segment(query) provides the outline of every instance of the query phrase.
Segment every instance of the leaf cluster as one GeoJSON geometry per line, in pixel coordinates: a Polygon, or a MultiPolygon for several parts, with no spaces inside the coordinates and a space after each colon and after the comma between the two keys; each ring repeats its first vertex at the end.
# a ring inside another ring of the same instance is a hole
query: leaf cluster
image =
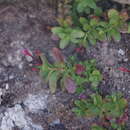
{"type": "Polygon", "coordinates": [[[86,83],[90,83],[92,86],[92,87],[96,88],[102,79],[102,76],[100,72],[96,67],[96,63],[95,60],[90,60],[81,62],[78,64],[77,65],[76,61],[68,60],[65,61],[63,57],[63,56],[59,50],[60,49],[55,48],[55,52],[57,55],[54,54],[54,59],[56,59],[56,60],[53,64],[49,62],[45,56],[43,55],[41,55],[41,57],[43,64],[39,67],[41,76],[42,76],[49,85],[51,92],[53,93],[55,92],[58,85],[57,86],[58,81],[60,82],[59,86],[64,90],[66,89],[68,92],[73,93],[76,91],[76,88],[81,87],[86,83]]]}
{"type": "MultiPolygon", "coordinates": [[[[103,98],[102,96],[98,94],[94,94],[90,96],[90,98],[86,100],[84,99],[80,100],[76,100],[75,102],[76,108],[73,109],[74,112],[79,116],[96,117],[98,117],[103,120],[109,123],[109,124],[112,128],[117,129],[121,128],[121,125],[123,125],[123,123],[118,123],[118,119],[124,115],[126,109],[128,104],[126,99],[122,97],[123,96],[119,93],[114,93],[114,94],[107,96],[103,98]]],[[[102,129],[96,126],[91,130],[98,130],[102,129]]]]}
{"type": "Polygon", "coordinates": [[[70,15],[72,15],[71,25],[69,24],[67,24],[67,19],[62,20],[64,21],[62,25],[61,24],[60,22],[60,26],[52,28],[52,32],[60,38],[60,48],[63,49],[69,45],[70,44],[77,44],[82,45],[86,47],[89,44],[95,45],[97,41],[111,40],[113,39],[117,41],[118,41],[121,39],[121,35],[120,33],[121,29],[125,26],[126,26],[129,34],[130,30],[130,24],[127,24],[126,20],[128,19],[128,14],[123,14],[123,13],[118,11],[115,9],[111,9],[104,13],[100,13],[100,15],[97,15],[97,13],[102,12],[101,9],[102,8],[97,7],[96,2],[95,0],[75,0],[73,5],[75,5],[76,6],[72,7],[72,12],[75,12],[70,15]],[[76,12],[81,13],[85,12],[88,15],[81,15],[75,16],[76,14],[75,15],[76,12]],[[89,13],[92,8],[95,11],[91,14],[89,13]],[[73,18],[74,16],[77,17],[78,18],[73,18]]]}

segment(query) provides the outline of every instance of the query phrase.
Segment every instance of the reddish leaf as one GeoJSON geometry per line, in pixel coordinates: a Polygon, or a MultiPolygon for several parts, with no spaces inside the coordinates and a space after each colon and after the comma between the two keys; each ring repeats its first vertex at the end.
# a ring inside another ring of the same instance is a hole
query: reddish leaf
{"type": "Polygon", "coordinates": [[[39,69],[37,68],[32,68],[32,71],[39,71],[39,69]]]}
{"type": "Polygon", "coordinates": [[[79,95],[79,99],[86,99],[86,95],[82,93],[79,95]]]}
{"type": "Polygon", "coordinates": [[[32,55],[29,51],[30,50],[25,49],[21,52],[26,56],[34,57],[32,55]]]}
{"type": "Polygon", "coordinates": [[[36,50],[35,52],[36,56],[40,56],[41,54],[40,50],[36,50]]]}
{"type": "Polygon", "coordinates": [[[125,112],[117,121],[119,124],[123,124],[128,121],[128,112],[125,112]]]}
{"type": "Polygon", "coordinates": [[[54,47],[52,50],[52,55],[56,62],[60,62],[64,63],[65,60],[64,57],[59,49],[54,47]]]}
{"type": "Polygon", "coordinates": [[[75,70],[78,75],[79,75],[83,72],[85,71],[85,67],[84,66],[80,64],[76,64],[75,66],[75,70]]]}
{"type": "Polygon", "coordinates": [[[130,70],[126,69],[128,68],[121,67],[117,69],[124,72],[130,72],[130,70]]]}
{"type": "Polygon", "coordinates": [[[85,48],[83,47],[79,47],[75,49],[76,53],[82,54],[81,55],[85,53],[85,48]]]}
{"type": "Polygon", "coordinates": [[[76,89],[76,85],[74,81],[69,77],[67,78],[66,78],[65,82],[65,86],[68,92],[71,93],[75,93],[76,89]]]}

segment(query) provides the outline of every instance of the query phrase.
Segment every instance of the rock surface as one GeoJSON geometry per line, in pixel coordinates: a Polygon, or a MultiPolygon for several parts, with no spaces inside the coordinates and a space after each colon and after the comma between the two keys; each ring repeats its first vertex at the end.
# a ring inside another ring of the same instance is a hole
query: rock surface
{"type": "MultiPolygon", "coordinates": [[[[39,0],[41,2],[37,2],[38,0],[17,0],[20,1],[13,4],[1,4],[0,7],[0,128],[3,130],[70,130],[76,130],[78,129],[85,130],[90,128],[90,124],[96,120],[92,119],[85,119],[76,117],[72,111],[73,105],[73,101],[78,98],[77,95],[69,94],[58,89],[55,95],[50,94],[48,87],[41,79],[38,73],[32,71],[33,64],[37,63],[34,59],[26,57],[21,53],[23,49],[28,49],[33,55],[36,50],[43,52],[50,58],[49,53],[53,47],[58,46],[58,39],[51,39],[52,34],[48,28],[53,26],[57,24],[55,14],[55,10],[51,8],[46,4],[45,5],[45,0],[39,0]]],[[[129,68],[130,58],[130,38],[126,35],[122,35],[122,39],[120,43],[98,43],[95,46],[88,48],[84,56],[78,56],[79,58],[84,60],[92,58],[96,58],[98,68],[102,71],[104,78],[102,82],[99,87],[103,92],[103,94],[114,92],[121,91],[129,101],[130,93],[130,81],[129,74],[118,70],[118,67],[124,67],[129,68]]],[[[71,46],[64,50],[65,57],[76,54],[73,51],[75,47],[71,46]]],[[[90,94],[91,92],[88,87],[86,91],[87,96],[91,95],[90,94]]],[[[128,130],[130,129],[130,125],[128,122],[128,130]]]]}

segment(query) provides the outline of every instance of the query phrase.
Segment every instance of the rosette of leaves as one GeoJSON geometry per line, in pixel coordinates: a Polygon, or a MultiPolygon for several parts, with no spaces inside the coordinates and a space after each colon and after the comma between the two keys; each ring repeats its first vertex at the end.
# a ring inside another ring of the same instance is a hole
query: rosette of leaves
{"type": "Polygon", "coordinates": [[[96,124],[95,124],[91,126],[91,130],[106,130],[106,129],[96,124]]]}
{"type": "Polygon", "coordinates": [[[82,31],[83,30],[85,34],[83,39],[82,40],[82,44],[85,46],[87,46],[89,43],[95,45],[97,41],[102,41],[106,39],[106,32],[107,22],[101,21],[97,18],[96,17],[91,19],[87,19],[83,17],[82,18],[81,16],[80,21],[82,27],[82,31]]]}
{"type": "Polygon", "coordinates": [[[121,39],[120,28],[123,27],[124,23],[124,22],[118,11],[114,9],[112,9],[108,11],[108,16],[109,22],[107,30],[107,36],[109,39],[114,38],[114,40],[119,41],[121,39]]]}
{"type": "Polygon", "coordinates": [[[76,0],[75,3],[76,6],[75,7],[78,13],[84,13],[89,14],[94,13],[94,14],[99,16],[100,15],[102,14],[102,9],[101,8],[97,6],[96,2],[98,1],[96,0],[76,0]]]}
{"type": "Polygon", "coordinates": [[[127,21],[129,17],[127,12],[126,11],[124,12],[119,12],[115,9],[110,9],[108,12],[108,26],[106,30],[107,30],[107,36],[109,39],[113,38],[114,40],[119,41],[121,39],[121,35],[120,32],[124,32],[125,31],[126,33],[130,33],[130,26],[128,22],[127,24],[127,21]]]}
{"type": "Polygon", "coordinates": [[[55,62],[53,63],[49,63],[45,56],[43,55],[40,56],[43,63],[39,68],[40,69],[40,73],[43,78],[49,85],[51,92],[53,93],[55,92],[58,85],[57,84],[58,80],[59,82],[59,86],[64,90],[66,89],[69,93],[73,93],[77,90],[76,89],[83,86],[83,84],[87,83],[91,83],[92,87],[97,87],[99,83],[102,79],[102,76],[98,69],[96,69],[95,60],[91,60],[77,63],[78,62],[74,61],[73,62],[68,60],[68,63],[64,58],[64,57],[61,52],[58,48],[53,48],[52,53],[52,55],[55,60],[55,62]]]}
{"type": "Polygon", "coordinates": [[[99,94],[95,94],[91,95],[89,99],[85,100],[86,99],[76,100],[75,102],[76,108],[73,109],[73,110],[78,116],[95,117],[99,117],[102,123],[104,122],[105,126],[107,124],[106,128],[107,127],[121,130],[121,128],[123,128],[125,124],[128,119],[128,114],[126,113],[127,107],[128,104],[126,99],[122,97],[122,95],[118,93],[116,93],[109,96],[107,96],[104,98],[100,95],[99,94]]]}
{"type": "Polygon", "coordinates": [[[75,91],[76,85],[73,80],[70,76],[69,73],[70,69],[68,68],[67,68],[64,57],[61,53],[59,49],[57,48],[53,48],[52,53],[52,55],[55,60],[55,62],[53,64],[49,63],[46,57],[42,54],[40,57],[43,63],[39,68],[40,70],[40,74],[45,80],[49,85],[49,86],[51,93],[55,93],[56,89],[58,85],[57,83],[59,80],[60,84],[60,85],[62,89],[62,90],[66,89],[69,91],[67,92],[74,93],[75,91]]]}
{"type": "Polygon", "coordinates": [[[86,61],[82,62],[78,62],[80,63],[75,65],[75,70],[76,74],[72,75],[72,76],[78,87],[77,88],[77,92],[79,93],[83,91],[84,91],[85,86],[84,88],[83,85],[84,87],[86,83],[90,83],[91,84],[91,88],[95,90],[97,90],[97,86],[98,86],[102,79],[102,75],[98,69],[96,67],[96,61],[93,59],[91,60],[86,61]]]}
{"type": "Polygon", "coordinates": [[[80,43],[81,40],[84,36],[84,32],[79,28],[73,28],[69,26],[71,25],[67,24],[64,20],[64,22],[61,26],[52,28],[52,30],[53,34],[57,35],[60,39],[60,43],[59,44],[61,45],[59,45],[61,49],[63,49],[69,45],[69,44],[74,43],[75,44],[80,43]]]}
{"type": "Polygon", "coordinates": [[[103,107],[104,102],[102,98],[103,97],[98,94],[94,94],[90,96],[90,99],[84,100],[86,99],[76,100],[75,102],[76,108],[73,109],[73,110],[78,116],[82,116],[93,117],[98,116],[103,117],[104,110],[103,107]]]}

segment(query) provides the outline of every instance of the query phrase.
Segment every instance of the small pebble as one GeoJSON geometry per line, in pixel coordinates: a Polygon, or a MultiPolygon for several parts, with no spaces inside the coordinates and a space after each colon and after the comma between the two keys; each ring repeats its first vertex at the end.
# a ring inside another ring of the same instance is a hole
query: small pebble
{"type": "Polygon", "coordinates": [[[9,77],[10,81],[12,79],[14,79],[14,77],[15,76],[11,75],[9,77]]]}
{"type": "Polygon", "coordinates": [[[7,91],[9,88],[9,84],[6,84],[6,87],[5,87],[7,91]]]}
{"type": "Polygon", "coordinates": [[[125,89],[126,88],[121,89],[124,91],[125,89]]]}
{"type": "Polygon", "coordinates": [[[2,89],[0,89],[0,97],[2,94],[2,89]]]}
{"type": "Polygon", "coordinates": [[[124,62],[128,62],[128,58],[126,58],[125,57],[124,62]]]}
{"type": "Polygon", "coordinates": [[[123,55],[121,56],[125,55],[125,52],[121,49],[119,49],[118,52],[118,54],[123,55]]]}
{"type": "Polygon", "coordinates": [[[28,62],[32,62],[33,60],[34,59],[30,56],[25,56],[28,62]]]}

